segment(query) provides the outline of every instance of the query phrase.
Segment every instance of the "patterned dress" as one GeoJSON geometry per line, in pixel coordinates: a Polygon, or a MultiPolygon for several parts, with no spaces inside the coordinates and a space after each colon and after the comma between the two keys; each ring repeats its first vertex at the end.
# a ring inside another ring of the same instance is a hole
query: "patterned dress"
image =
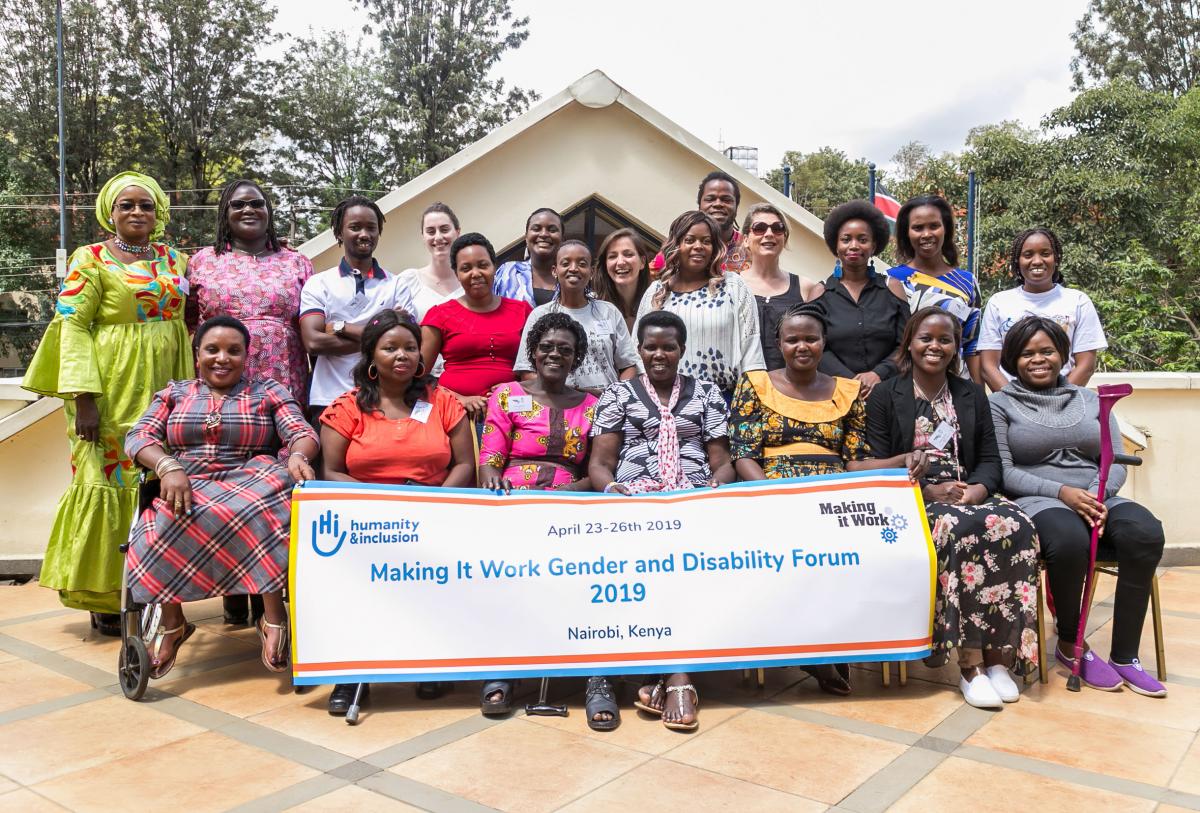
{"type": "Polygon", "coordinates": [[[131,459],[148,446],[166,446],[184,467],[192,489],[193,513],[180,517],[159,497],[146,509],[133,529],[128,557],[129,581],[135,600],[144,603],[171,603],[239,593],[258,594],[280,591],[286,583],[293,478],[275,455],[280,446],[290,446],[302,438],[316,438],[296,400],[286,388],[272,380],[248,381],[244,378],[226,397],[215,396],[202,380],[174,381],[158,394],[128,436],[125,450],[131,459]]]}
{"type": "Polygon", "coordinates": [[[779,391],[764,370],[744,374],[733,399],[730,422],[731,457],[735,460],[749,458],[760,462],[768,480],[844,472],[846,462],[870,458],[865,436],[865,404],[858,396],[860,386],[857,380],[834,377],[835,389],[830,401],[809,401],[792,398],[779,391]]]}
{"type": "Polygon", "coordinates": [[[273,379],[284,385],[302,405],[306,404],[308,387],[308,358],[300,337],[298,321],[301,289],[314,272],[309,259],[298,252],[285,249],[274,254],[257,259],[228,250],[218,255],[211,247],[206,247],[193,256],[188,269],[190,292],[187,310],[188,329],[193,332],[202,321],[217,315],[228,315],[240,319],[250,331],[251,341],[244,374],[249,379],[273,379]]]}
{"type": "MultiPolygon", "coordinates": [[[[638,377],[614,384],[607,389],[596,407],[596,416],[592,429],[592,437],[615,432],[622,432],[623,440],[614,474],[616,482],[627,483],[645,479],[661,480],[663,476],[658,462],[659,408],[638,377]]],[[[676,423],[680,461],[683,475],[695,486],[704,486],[712,477],[705,443],[727,436],[727,406],[719,390],[712,382],[682,376],[681,392],[673,412],[676,423]]]]}
{"type": "Polygon", "coordinates": [[[551,489],[580,479],[585,473],[583,466],[589,450],[589,438],[596,412],[597,398],[588,393],[577,407],[561,410],[531,399],[530,409],[518,412],[511,410],[510,398],[528,395],[518,382],[500,384],[489,398],[486,420],[480,442],[479,464],[492,466],[503,471],[502,476],[510,481],[514,489],[551,489]]]}
{"type": "MultiPolygon", "coordinates": [[[[715,383],[727,402],[744,372],[765,369],[760,338],[757,305],[753,294],[740,276],[727,272],[712,295],[706,285],[695,291],[682,293],[668,292],[661,309],[675,313],[683,320],[687,329],[685,350],[679,364],[679,374],[715,383]]],[[[654,309],[653,301],[663,284],[656,280],[645,292],[638,310],[638,320],[654,309]]]]}
{"type": "MultiPolygon", "coordinates": [[[[980,334],[982,302],[977,281],[971,272],[961,269],[953,269],[939,277],[930,276],[908,265],[901,265],[889,269],[888,274],[901,282],[905,289],[911,314],[922,308],[935,306],[952,314],[963,324],[962,344],[960,358],[978,354],[977,346],[980,334]]],[[[959,373],[964,377],[969,376],[964,366],[959,373]]]]}
{"type": "Polygon", "coordinates": [[[184,320],[187,256],[163,244],[153,243],[152,258],[124,264],[102,244],[85,245],[73,252],[52,319],[25,374],[23,386],[34,392],[63,399],[71,451],[72,480],[57,509],[40,576],[41,585],[57,590],[65,606],[99,612],[119,612],[121,575],[124,562],[119,546],[125,542],[137,508],[139,471],[123,448],[127,432],[142,414],[154,393],[173,378],[189,378],[195,373],[184,320]],[[75,435],[76,394],[93,393],[99,414],[99,442],[90,444],[75,435]]]}
{"type": "MultiPolygon", "coordinates": [[[[1039,655],[1036,642],[1037,568],[1038,538],[1033,524],[1015,504],[1001,497],[993,497],[978,505],[959,505],[930,501],[924,503],[937,554],[938,578],[934,631],[934,647],[974,650],[1012,648],[1020,659],[1035,663],[1039,655]]],[[[953,404],[947,388],[933,403],[917,396],[913,449],[924,449],[932,461],[924,482],[935,483],[958,480],[964,477],[958,458],[957,440],[950,440],[945,451],[937,449],[930,440],[938,425],[948,420],[960,436],[953,404]]]]}

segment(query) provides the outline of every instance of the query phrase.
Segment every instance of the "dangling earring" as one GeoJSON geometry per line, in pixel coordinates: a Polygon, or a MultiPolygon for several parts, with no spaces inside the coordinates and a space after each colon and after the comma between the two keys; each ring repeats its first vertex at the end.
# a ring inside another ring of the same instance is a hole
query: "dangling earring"
{"type": "Polygon", "coordinates": [[[868,266],[868,275],[873,275],[875,272],[875,267],[873,261],[869,261],[868,266]]]}
{"type": "Polygon", "coordinates": [[[423,378],[426,372],[426,368],[423,360],[419,360],[416,375],[415,377],[418,379],[423,378]]]}
{"type": "Polygon", "coordinates": [[[833,271],[833,277],[839,280],[842,276],[842,266],[840,258],[836,260],[835,265],[833,271]]]}
{"type": "Polygon", "coordinates": [[[368,365],[367,371],[366,371],[368,379],[373,380],[378,379],[378,371],[376,366],[373,362],[368,365]]]}

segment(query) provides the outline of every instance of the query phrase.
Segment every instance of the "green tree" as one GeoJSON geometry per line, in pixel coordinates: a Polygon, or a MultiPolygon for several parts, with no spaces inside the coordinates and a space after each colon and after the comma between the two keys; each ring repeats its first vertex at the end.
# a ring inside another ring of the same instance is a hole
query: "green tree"
{"type": "Polygon", "coordinates": [[[792,170],[792,199],[805,208],[819,217],[824,218],[832,208],[845,201],[857,198],[865,198],[868,193],[868,165],[865,159],[850,160],[844,152],[832,147],[823,147],[810,153],[786,151],[779,168],[769,171],[766,179],[768,183],[783,192],[783,177],[782,166],[790,166],[792,170]]]}
{"type": "Polygon", "coordinates": [[[1200,81],[1200,4],[1194,0],[1091,0],[1086,13],[1077,23],[1072,37],[1077,53],[1070,63],[1076,89],[1084,89],[1088,84],[1126,78],[1145,89],[1162,91],[1177,95],[1185,93],[1200,81]]]}
{"type": "Polygon", "coordinates": [[[369,195],[395,184],[394,152],[385,131],[387,102],[379,93],[363,93],[361,89],[380,87],[383,83],[378,54],[359,45],[349,46],[341,35],[330,33],[295,41],[282,61],[271,119],[280,140],[273,153],[271,178],[281,186],[281,214],[294,224],[296,241],[304,240],[326,225],[325,212],[351,191],[364,191],[369,195]]]}
{"type": "Polygon", "coordinates": [[[435,165],[527,109],[536,96],[533,91],[506,87],[502,79],[489,79],[489,73],[505,52],[518,48],[528,36],[528,18],[513,18],[508,0],[359,0],[373,19],[369,29],[379,36],[385,70],[384,90],[391,102],[390,125],[399,179],[404,181],[435,165]]]}
{"type": "Polygon", "coordinates": [[[121,117],[127,117],[139,148],[124,159],[155,176],[165,190],[191,189],[189,196],[173,193],[173,203],[182,205],[173,215],[172,236],[183,245],[193,246],[210,240],[216,189],[229,179],[256,167],[271,130],[266,112],[274,69],[260,54],[279,37],[270,30],[276,11],[270,4],[219,3],[214,0],[119,0],[128,23],[120,40],[119,87],[125,98],[121,117]],[[182,206],[202,207],[189,211],[182,206]]]}

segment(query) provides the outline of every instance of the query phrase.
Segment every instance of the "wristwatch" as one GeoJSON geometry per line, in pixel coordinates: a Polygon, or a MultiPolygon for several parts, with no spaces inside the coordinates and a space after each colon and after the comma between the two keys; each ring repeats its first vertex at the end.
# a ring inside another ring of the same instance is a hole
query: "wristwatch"
{"type": "Polygon", "coordinates": [[[346,326],[346,322],[343,320],[338,320],[330,323],[326,323],[326,328],[327,332],[333,335],[341,336],[346,326]]]}

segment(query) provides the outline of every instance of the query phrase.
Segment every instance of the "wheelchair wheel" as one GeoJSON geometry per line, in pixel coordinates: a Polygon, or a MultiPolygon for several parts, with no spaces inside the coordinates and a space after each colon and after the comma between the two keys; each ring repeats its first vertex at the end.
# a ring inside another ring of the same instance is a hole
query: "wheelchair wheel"
{"type": "Polygon", "coordinates": [[[137,701],[143,696],[150,677],[150,666],[147,648],[141,638],[134,636],[123,642],[119,657],[118,674],[120,685],[125,696],[130,700],[137,701]]]}

